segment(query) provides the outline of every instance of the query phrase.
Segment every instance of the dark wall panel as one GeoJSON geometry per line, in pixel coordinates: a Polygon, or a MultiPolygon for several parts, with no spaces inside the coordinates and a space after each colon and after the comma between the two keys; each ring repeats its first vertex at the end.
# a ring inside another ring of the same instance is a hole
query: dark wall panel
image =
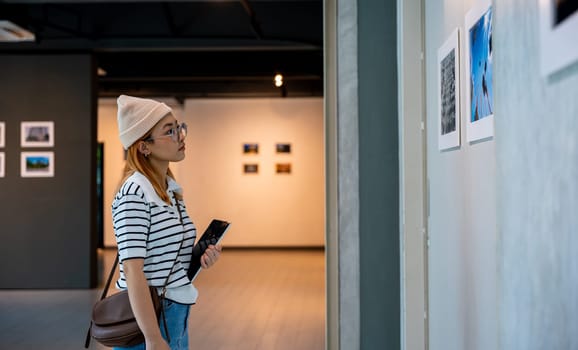
{"type": "Polygon", "coordinates": [[[6,145],[0,151],[5,153],[5,177],[0,179],[0,288],[86,288],[96,286],[96,256],[94,246],[95,192],[96,112],[92,57],[85,54],[57,55],[0,55],[0,65],[2,72],[0,79],[0,120],[6,123],[6,145]],[[20,131],[21,121],[53,121],[55,126],[54,146],[46,148],[21,148],[20,131]],[[42,178],[22,178],[20,171],[20,158],[23,151],[54,152],[54,177],[42,178]]]}
{"type": "Polygon", "coordinates": [[[358,5],[359,124],[359,137],[360,235],[360,295],[361,349],[399,349],[401,345],[400,334],[400,287],[399,188],[397,64],[396,25],[396,0],[381,1],[359,0],[358,5]]]}

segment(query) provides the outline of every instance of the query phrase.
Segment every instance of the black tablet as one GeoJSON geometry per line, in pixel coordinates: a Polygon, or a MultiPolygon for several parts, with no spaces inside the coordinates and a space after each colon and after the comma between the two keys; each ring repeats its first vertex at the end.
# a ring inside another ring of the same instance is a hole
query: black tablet
{"type": "Polygon", "coordinates": [[[219,243],[230,226],[230,223],[222,220],[213,219],[205,231],[197,241],[193,248],[191,262],[188,271],[188,277],[192,282],[196,277],[201,268],[201,263],[200,259],[209,245],[215,245],[219,243]]]}

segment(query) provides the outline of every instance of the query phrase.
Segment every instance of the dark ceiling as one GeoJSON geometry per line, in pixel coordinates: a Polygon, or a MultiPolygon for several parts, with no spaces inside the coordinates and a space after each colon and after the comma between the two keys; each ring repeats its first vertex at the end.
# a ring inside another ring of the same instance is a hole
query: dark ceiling
{"type": "Polygon", "coordinates": [[[69,53],[78,52],[92,52],[98,67],[105,71],[106,75],[98,76],[99,97],[112,97],[122,93],[144,96],[170,96],[179,99],[195,97],[225,97],[278,96],[294,97],[323,95],[323,0],[246,0],[236,1],[222,0],[172,1],[119,1],[113,2],[70,0],[50,1],[30,0],[0,1],[0,20],[8,20],[36,34],[35,42],[0,43],[0,54],[31,52],[69,53]],[[278,89],[272,82],[276,72],[284,75],[284,86],[278,89]]]}

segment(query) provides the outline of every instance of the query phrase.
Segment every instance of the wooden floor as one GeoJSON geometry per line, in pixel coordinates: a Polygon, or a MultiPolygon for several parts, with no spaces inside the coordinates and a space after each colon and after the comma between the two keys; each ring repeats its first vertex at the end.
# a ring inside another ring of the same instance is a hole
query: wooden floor
{"type": "MultiPolygon", "coordinates": [[[[320,250],[244,250],[230,249],[224,251],[220,261],[213,268],[201,272],[195,282],[200,294],[196,305],[192,306],[189,329],[191,349],[218,350],[223,349],[248,350],[325,349],[325,308],[324,253],[320,250]]],[[[0,349],[21,350],[41,349],[46,350],[82,350],[91,307],[99,295],[101,288],[90,290],[0,290],[0,349]]],[[[115,250],[104,250],[100,255],[103,270],[107,272],[114,257],[115,250]]],[[[92,341],[89,349],[107,349],[92,341]]]]}

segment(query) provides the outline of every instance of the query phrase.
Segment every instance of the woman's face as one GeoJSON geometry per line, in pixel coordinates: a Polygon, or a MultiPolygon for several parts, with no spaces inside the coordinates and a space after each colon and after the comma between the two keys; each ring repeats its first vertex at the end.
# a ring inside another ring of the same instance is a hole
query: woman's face
{"type": "Polygon", "coordinates": [[[146,140],[148,144],[148,150],[150,151],[149,158],[153,160],[175,162],[183,160],[185,157],[185,145],[184,141],[186,134],[186,124],[179,124],[176,119],[172,114],[169,114],[162,118],[153,128],[150,135],[146,140]]]}

